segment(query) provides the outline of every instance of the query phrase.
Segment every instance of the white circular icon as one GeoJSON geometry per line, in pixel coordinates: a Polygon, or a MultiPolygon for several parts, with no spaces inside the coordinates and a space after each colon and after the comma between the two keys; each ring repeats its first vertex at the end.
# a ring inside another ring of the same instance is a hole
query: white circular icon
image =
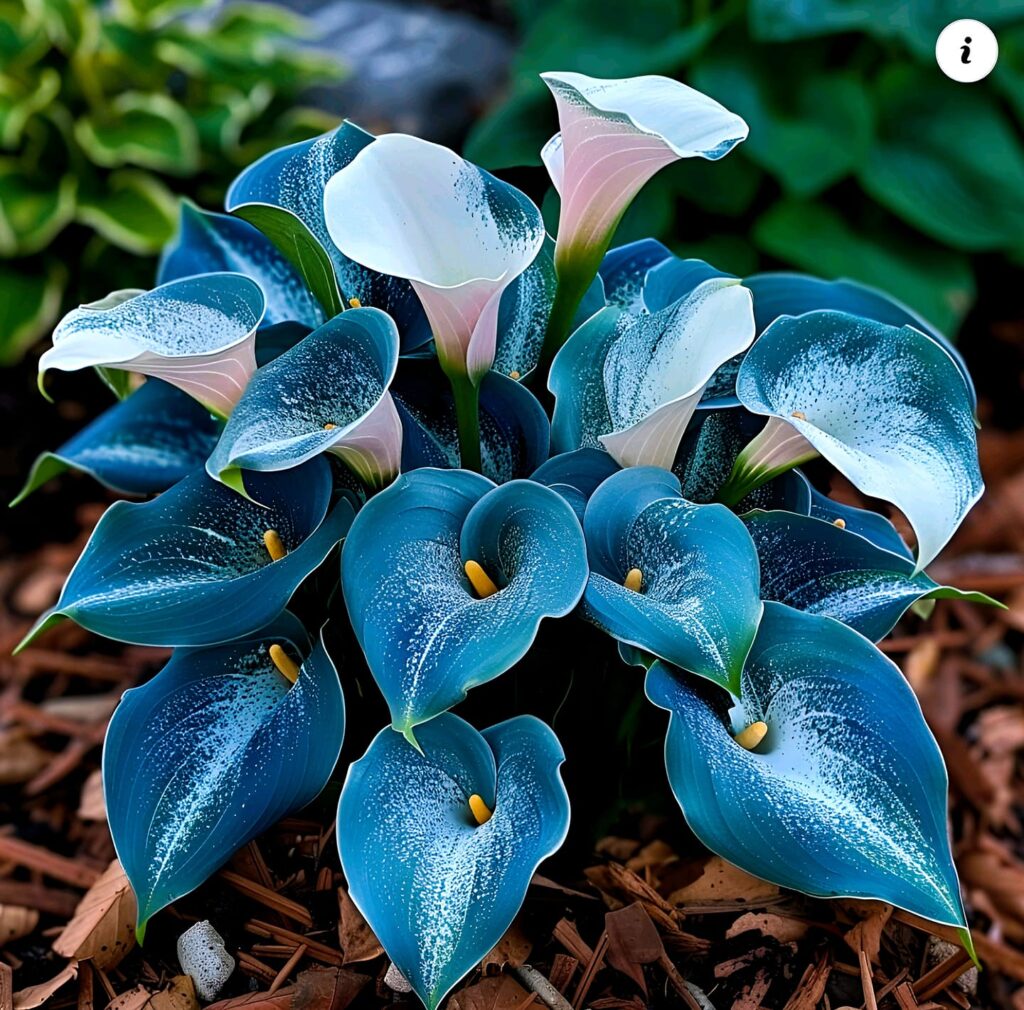
{"type": "Polygon", "coordinates": [[[935,49],[937,63],[945,75],[957,82],[970,83],[983,79],[993,70],[998,58],[998,43],[995,35],[984,23],[971,19],[961,19],[948,24],[938,36],[935,49]]]}

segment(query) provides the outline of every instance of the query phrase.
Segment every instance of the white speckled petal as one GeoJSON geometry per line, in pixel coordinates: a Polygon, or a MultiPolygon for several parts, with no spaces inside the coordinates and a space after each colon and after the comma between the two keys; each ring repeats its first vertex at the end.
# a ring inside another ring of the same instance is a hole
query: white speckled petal
{"type": "Polygon", "coordinates": [[[713,687],[656,662],[648,672],[647,696],[672,713],[666,744],[666,763],[672,789],[693,832],[713,851],[758,877],[813,895],[867,898],[887,902],[937,922],[964,928],[965,918],[949,846],[946,816],[947,778],[942,758],[913,693],[897,667],[863,637],[836,621],[768,603],[745,669],[740,700],[730,714],[713,687]],[[752,751],[738,745],[732,735],[756,720],[768,724],[767,737],[752,751]]]}
{"type": "Polygon", "coordinates": [[[390,729],[381,731],[364,756],[350,767],[339,805],[337,835],[350,894],[389,956],[429,1010],[435,1010],[450,991],[500,939],[520,908],[537,865],[561,845],[569,824],[569,803],[558,770],[565,756],[552,730],[532,716],[519,716],[479,733],[453,714],[443,714],[420,728],[421,754],[390,729]],[[494,813],[482,826],[475,821],[467,802],[476,793],[494,813]]]}
{"type": "Polygon", "coordinates": [[[53,346],[39,359],[40,374],[50,369],[71,371],[93,366],[132,371],[158,377],[184,390],[216,414],[228,415],[256,369],[254,348],[256,331],[264,315],[265,302],[261,287],[249,278],[233,273],[213,273],[176,280],[103,308],[102,303],[77,308],[63,318],[53,333],[53,346]]]}
{"type": "Polygon", "coordinates": [[[431,325],[440,357],[447,370],[464,372],[471,357],[470,376],[478,379],[493,362],[497,306],[501,291],[530,265],[545,240],[540,212],[522,193],[438,145],[400,134],[380,136],[328,182],[324,196],[325,221],[332,242],[344,255],[370,269],[409,280],[419,296],[431,325]]]}
{"type": "Polygon", "coordinates": [[[910,326],[896,327],[836,311],[814,311],[798,317],[781,317],[766,330],[745,357],[737,381],[737,395],[749,411],[783,419],[864,493],[893,503],[906,515],[918,538],[916,574],[938,554],[983,491],[970,392],[953,359],[938,343],[910,326]]]}

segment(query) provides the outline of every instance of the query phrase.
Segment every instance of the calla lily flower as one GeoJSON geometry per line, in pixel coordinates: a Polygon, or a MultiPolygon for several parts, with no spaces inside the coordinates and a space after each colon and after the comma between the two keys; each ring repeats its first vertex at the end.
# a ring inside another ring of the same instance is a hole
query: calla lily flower
{"type": "Polygon", "coordinates": [[[888,635],[904,612],[917,601],[953,598],[1002,606],[982,593],[968,592],[940,585],[923,573],[915,574],[913,562],[904,555],[890,553],[847,528],[843,519],[839,525],[832,521],[780,511],[756,511],[743,518],[757,549],[762,573],[761,598],[776,601],[806,612],[835,618],[876,642],[888,635]]]}
{"type": "Polygon", "coordinates": [[[265,300],[259,284],[236,273],[212,273],[173,281],[149,291],[79,307],[62,318],[53,335],[53,346],[42,355],[39,364],[40,384],[49,368],[68,371],[91,367],[137,372],[162,379],[181,388],[213,413],[224,417],[231,412],[256,369],[255,336],[264,314],[265,300]]]}
{"type": "MultiPolygon", "coordinates": [[[[654,239],[643,239],[609,250],[603,258],[598,273],[603,285],[607,303],[627,311],[637,313],[649,308],[645,303],[644,296],[647,278],[652,270],[665,261],[677,259],[662,243],[654,239]]],[[[662,308],[678,299],[674,298],[658,307],[662,308]]]]}
{"type": "Polygon", "coordinates": [[[257,229],[240,218],[209,212],[183,201],[181,205],[179,229],[174,242],[164,250],[160,260],[157,282],[161,285],[177,279],[215,272],[233,272],[245,275],[259,284],[266,298],[266,309],[263,320],[265,326],[286,322],[299,322],[314,328],[326,321],[324,311],[300,274],[287,258],[257,229]]]}
{"type": "Polygon", "coordinates": [[[540,75],[556,98],[560,130],[545,147],[541,155],[561,202],[555,261],[559,279],[559,294],[546,343],[547,354],[553,355],[568,335],[568,325],[580,298],[596,272],[621,217],[642,186],[662,168],[682,158],[699,157],[717,161],[748,136],[747,123],[701,92],[664,77],[654,75],[607,81],[572,72],[551,72],[540,75]]]}
{"type": "Polygon", "coordinates": [[[146,684],[125,693],[109,724],[102,756],[106,810],[116,851],[138,901],[137,931],[141,939],[150,916],[203,883],[241,847],[287,814],[309,803],[324,787],[339,756],[344,732],[344,700],[337,672],[321,640],[312,647],[300,622],[285,611],[273,624],[240,640],[209,648],[178,649],[164,668],[146,684]]]}
{"type": "Polygon", "coordinates": [[[393,728],[415,741],[414,729],[463,700],[469,689],[498,677],[526,654],[544,617],[564,617],[578,604],[588,577],[583,533],[570,506],[555,492],[535,482],[516,480],[497,487],[483,476],[464,470],[421,469],[403,475],[360,509],[342,551],[342,587],[350,619],[371,671],[389,705],[393,728]]]}
{"type": "Polygon", "coordinates": [[[552,427],[553,447],[560,452],[588,446],[604,446],[621,466],[654,465],[670,469],[684,433],[706,385],[721,364],[749,346],[755,334],[750,293],[735,280],[713,278],[698,286],[690,295],[658,313],[631,314],[609,306],[578,329],[555,358],[548,383],[556,398],[552,427]]]}
{"type": "Polygon", "coordinates": [[[401,423],[388,389],[398,363],[399,337],[395,324],[385,312],[364,307],[339,314],[257,371],[227,422],[217,446],[206,464],[209,475],[246,494],[241,470],[270,472],[291,468],[326,450],[337,454],[371,487],[385,486],[398,472],[401,449],[401,423]]]}
{"type": "Polygon", "coordinates": [[[350,767],[339,803],[337,837],[350,895],[390,957],[427,1008],[435,1010],[453,988],[501,938],[520,909],[535,868],[562,845],[569,825],[569,802],[558,771],[565,757],[556,736],[545,724],[530,716],[519,716],[480,732],[453,714],[443,714],[420,729],[421,753],[388,729],[377,735],[364,756],[350,767]]]}
{"type": "Polygon", "coordinates": [[[448,375],[467,376],[475,386],[494,362],[499,304],[503,290],[534,261],[546,237],[540,212],[524,194],[440,146],[401,133],[381,136],[328,181],[324,195],[324,210],[330,239],[344,255],[373,270],[409,280],[422,303],[434,334],[439,360],[448,375]]]}
{"type": "Polygon", "coordinates": [[[248,486],[260,504],[251,503],[198,470],[152,501],[141,503],[117,502],[104,513],[67,580],[55,607],[40,619],[18,648],[22,648],[41,632],[66,617],[104,637],[140,645],[185,646],[214,644],[240,637],[270,623],[283,611],[296,588],[327,556],[349,529],[355,510],[346,498],[331,507],[332,479],[328,462],[318,457],[285,474],[251,474],[248,486]]]}
{"type": "Polygon", "coordinates": [[[965,945],[971,950],[946,824],[947,778],[942,757],[913,693],[898,668],[863,637],[836,621],[768,602],[744,671],[742,695],[732,709],[705,683],[654,662],[647,676],[647,695],[654,704],[671,712],[665,755],[670,784],[691,829],[708,848],[755,876],[811,895],[882,900],[933,921],[960,928],[965,945]]]}
{"type": "Polygon", "coordinates": [[[889,501],[902,510],[918,536],[916,575],[937,555],[984,490],[978,463],[972,398],[952,358],[937,342],[910,326],[896,327],[834,311],[815,311],[795,318],[783,317],[771,324],[745,356],[737,381],[737,395],[748,410],[769,418],[765,428],[739,455],[729,481],[720,493],[722,501],[733,502],[770,477],[821,453],[865,494],[889,501]]]}
{"type": "Polygon", "coordinates": [[[656,467],[634,467],[611,476],[595,491],[587,506],[584,523],[591,572],[582,604],[583,616],[622,642],[642,649],[739,694],[741,673],[761,616],[757,553],[743,522],[722,505],[695,505],[681,498],[679,481],[673,474],[656,467]]]}
{"type": "MultiPolygon", "coordinates": [[[[480,428],[481,472],[497,484],[526,477],[548,457],[550,442],[550,425],[545,411],[535,396],[519,382],[493,371],[485,375],[480,385],[480,428]]],[[[460,461],[458,430],[454,398],[439,372],[434,359],[403,359],[391,388],[402,423],[402,471],[406,472],[424,467],[458,468],[460,461]]]]}
{"type": "Polygon", "coordinates": [[[113,405],[57,450],[40,455],[34,463],[24,487],[10,505],[16,505],[49,480],[69,469],[81,470],[112,490],[128,494],[143,495],[163,491],[202,465],[215,445],[221,425],[193,399],[174,387],[157,379],[150,379],[125,399],[113,405]]]}
{"type": "Polygon", "coordinates": [[[538,467],[530,479],[549,487],[563,496],[573,509],[582,526],[587,504],[594,493],[605,480],[620,469],[618,465],[606,452],[590,448],[585,448],[555,455],[538,467]]]}

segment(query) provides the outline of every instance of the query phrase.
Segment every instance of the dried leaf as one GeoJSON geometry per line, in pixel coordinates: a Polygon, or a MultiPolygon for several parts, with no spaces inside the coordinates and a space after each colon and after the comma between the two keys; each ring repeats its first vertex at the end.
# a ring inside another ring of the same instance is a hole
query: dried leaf
{"type": "Polygon", "coordinates": [[[101,822],[106,821],[106,814],[101,770],[97,769],[89,775],[82,787],[78,812],[78,817],[83,820],[101,822]]]}
{"type": "Polygon", "coordinates": [[[78,973],[78,962],[72,961],[56,975],[48,981],[24,988],[13,994],[13,1010],[30,1010],[43,1004],[66,983],[76,977],[78,973]]]}
{"type": "Polygon", "coordinates": [[[153,993],[145,987],[140,985],[116,997],[107,1006],[106,1010],[198,1010],[199,1005],[192,979],[186,975],[180,975],[173,978],[167,988],[153,993]]]}
{"type": "Polygon", "coordinates": [[[8,905],[0,904],[0,947],[8,943],[26,936],[32,933],[38,924],[39,916],[38,910],[14,905],[8,905]]]}
{"type": "Polygon", "coordinates": [[[632,979],[646,996],[647,986],[642,966],[656,962],[665,956],[665,950],[655,925],[641,903],[637,902],[627,907],[606,913],[605,926],[608,939],[606,958],[609,965],[632,979]]]}
{"type": "Polygon", "coordinates": [[[53,754],[41,748],[33,741],[25,730],[20,728],[13,728],[0,732],[0,785],[19,785],[28,781],[49,764],[54,758],[53,754]]]}
{"type": "Polygon", "coordinates": [[[370,981],[368,977],[340,967],[315,967],[300,973],[296,981],[292,1003],[293,1010],[345,1010],[370,981]]]}
{"type": "Polygon", "coordinates": [[[374,959],[384,953],[383,948],[344,888],[338,887],[339,910],[340,914],[338,927],[339,943],[344,956],[342,961],[345,965],[374,959]]]}
{"type": "Polygon", "coordinates": [[[878,963],[882,933],[893,913],[893,906],[877,901],[853,899],[840,899],[835,903],[852,918],[859,920],[854,927],[844,934],[844,939],[854,953],[858,953],[863,950],[871,963],[878,963]]]}
{"type": "Polygon", "coordinates": [[[533,943],[524,932],[516,919],[493,949],[483,958],[481,964],[482,970],[486,973],[491,969],[501,970],[506,967],[518,967],[524,964],[532,951],[533,943]]]}
{"type": "Polygon", "coordinates": [[[672,905],[695,905],[749,903],[774,899],[779,895],[779,887],[757,878],[730,864],[718,856],[712,856],[708,860],[700,877],[670,895],[669,900],[672,905]]]}
{"type": "Polygon", "coordinates": [[[219,1001],[208,1006],[205,1010],[263,1010],[291,1010],[295,990],[295,986],[285,986],[273,993],[265,992],[256,992],[219,1001]]]}
{"type": "Polygon", "coordinates": [[[127,878],[119,862],[115,859],[82,899],[69,923],[53,943],[54,952],[80,960],[90,959],[101,968],[115,967],[135,945],[136,901],[127,878]]]}
{"type": "Polygon", "coordinates": [[[525,1007],[539,1005],[535,996],[532,1004],[527,1002],[531,995],[517,982],[509,976],[502,975],[485,979],[454,994],[448,1002],[448,1010],[521,1010],[525,1007]]]}
{"type": "Polygon", "coordinates": [[[791,943],[797,941],[807,934],[808,928],[807,924],[799,919],[768,912],[746,912],[736,919],[726,932],[726,938],[732,938],[748,931],[756,930],[764,936],[771,937],[782,943],[791,943]]]}

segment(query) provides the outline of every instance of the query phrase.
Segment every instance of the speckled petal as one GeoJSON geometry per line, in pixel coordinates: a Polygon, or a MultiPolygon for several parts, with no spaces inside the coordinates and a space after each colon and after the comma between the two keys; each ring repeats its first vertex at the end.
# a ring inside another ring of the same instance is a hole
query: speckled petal
{"type": "Polygon", "coordinates": [[[521,906],[532,875],[541,861],[560,847],[569,826],[569,802],[558,771],[565,754],[549,727],[531,716],[520,716],[479,732],[453,714],[443,714],[420,728],[420,753],[397,734],[385,729],[377,736],[364,756],[350,767],[337,812],[339,849],[351,896],[390,957],[429,1010],[435,1010],[450,991],[502,937],[521,906]],[[467,804],[475,792],[494,813],[484,825],[477,824],[467,804]]]}
{"type": "Polygon", "coordinates": [[[530,478],[555,490],[568,501],[582,525],[587,504],[598,487],[609,477],[621,469],[609,454],[600,450],[585,448],[555,455],[538,467],[530,478]]]}
{"type": "Polygon", "coordinates": [[[414,728],[458,703],[469,689],[501,674],[527,653],[542,618],[563,616],[576,607],[588,576],[583,535],[572,509],[556,492],[530,481],[512,481],[497,487],[483,476],[462,470],[421,469],[400,476],[396,482],[368,502],[359,513],[346,540],[342,558],[342,586],[352,625],[370,668],[389,705],[394,728],[411,736],[414,728]],[[481,600],[472,589],[462,566],[471,559],[481,565],[500,591],[481,600]]]}
{"type": "Polygon", "coordinates": [[[337,672],[322,642],[310,647],[300,623],[286,612],[274,624],[240,641],[203,649],[179,649],[160,673],[144,685],[125,693],[109,724],[102,760],[107,814],[115,847],[138,900],[140,933],[152,915],[202,883],[238,849],[281,818],[312,800],[326,783],[339,755],[344,731],[344,702],[337,672]],[[293,686],[280,674],[267,653],[271,643],[281,645],[302,668],[293,686]]]}
{"type": "Polygon", "coordinates": [[[584,522],[591,572],[583,602],[583,615],[624,644],[636,646],[738,693],[742,667],[761,616],[757,554],[743,523],[722,505],[695,505],[682,499],[677,477],[657,467],[635,467],[609,477],[591,496],[584,522]],[[624,586],[628,572],[637,568],[643,580],[639,591],[624,586]]]}
{"type": "Polygon", "coordinates": [[[769,326],[745,357],[737,382],[737,395],[754,413],[782,418],[864,493],[893,503],[905,514],[918,537],[917,573],[938,554],[982,492],[971,396],[951,356],[931,338],[908,326],[898,328],[837,311],[815,311],[799,317],[782,317],[769,326]]]}
{"type": "Polygon", "coordinates": [[[724,698],[714,696],[712,687],[655,663],[647,676],[647,697],[672,714],[665,747],[669,781],[692,831],[714,852],[756,876],[811,895],[856,897],[885,901],[937,922],[964,928],[965,919],[948,840],[946,816],[947,778],[942,758],[913,693],[897,667],[864,638],[838,622],[769,602],[745,669],[740,700],[729,717],[724,698]],[[767,737],[753,752],[738,745],[731,735],[755,721],[768,723],[767,737]]]}
{"type": "MultiPolygon", "coordinates": [[[[395,324],[384,311],[363,307],[341,313],[257,371],[232,414],[207,465],[207,472],[217,480],[236,470],[272,471],[289,469],[330,448],[356,445],[350,440],[357,435],[386,396],[398,362],[399,338],[395,324]]],[[[393,424],[379,429],[384,437],[377,446],[383,470],[394,476],[400,447],[400,431],[393,424]]],[[[366,441],[360,448],[369,453],[375,445],[366,441]]]]}
{"type": "Polygon", "coordinates": [[[176,280],[102,308],[103,303],[81,306],[64,316],[53,333],[53,346],[42,355],[39,364],[40,378],[49,369],[68,371],[94,367],[132,371],[160,378],[184,390],[213,412],[226,416],[237,402],[256,368],[254,349],[256,331],[264,316],[265,300],[259,284],[236,273],[213,273],[176,280]]]}
{"type": "MultiPolygon", "coordinates": [[[[676,259],[663,244],[655,239],[648,238],[639,240],[610,250],[604,256],[599,271],[603,283],[608,304],[633,313],[639,313],[647,309],[643,296],[648,273],[664,261],[676,259]]],[[[658,307],[665,308],[668,302],[658,307]]]]}
{"type": "Polygon", "coordinates": [[[198,470],[152,501],[141,503],[117,502],[105,512],[67,580],[56,606],[39,620],[19,648],[60,618],[67,617],[89,630],[115,640],[144,645],[189,646],[220,643],[245,635],[269,623],[283,610],[300,582],[324,560],[348,529],[354,511],[347,499],[330,508],[332,481],[329,464],[319,457],[286,474],[250,474],[249,486],[259,505],[246,500],[198,470]],[[272,561],[262,538],[266,530],[275,529],[288,552],[282,560],[272,561]]]}
{"type": "Polygon", "coordinates": [[[980,603],[994,603],[988,597],[937,584],[924,573],[913,575],[913,562],[902,555],[890,553],[849,529],[843,529],[826,520],[779,511],[754,512],[743,518],[756,546],[761,566],[761,598],[776,601],[807,612],[838,619],[874,642],[884,638],[911,604],[923,599],[958,598],[980,603]]]}

